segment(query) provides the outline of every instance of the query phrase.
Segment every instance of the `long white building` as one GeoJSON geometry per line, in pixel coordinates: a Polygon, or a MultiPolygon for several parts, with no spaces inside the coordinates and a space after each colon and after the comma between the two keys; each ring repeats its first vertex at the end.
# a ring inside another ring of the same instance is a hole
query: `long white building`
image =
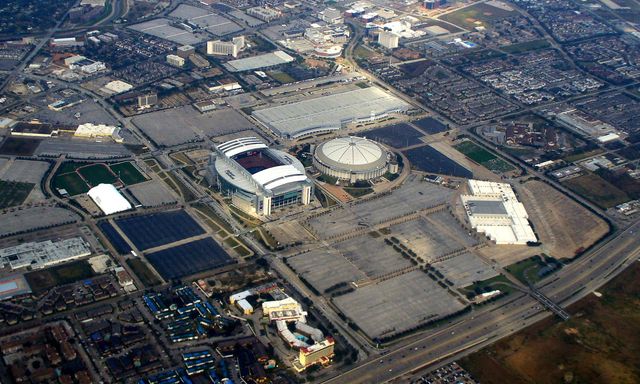
{"type": "Polygon", "coordinates": [[[510,184],[476,180],[469,180],[468,184],[471,194],[460,196],[472,228],[483,233],[497,244],[519,244],[523,245],[529,242],[537,242],[537,238],[528,220],[528,215],[524,206],[517,198],[510,184]]]}

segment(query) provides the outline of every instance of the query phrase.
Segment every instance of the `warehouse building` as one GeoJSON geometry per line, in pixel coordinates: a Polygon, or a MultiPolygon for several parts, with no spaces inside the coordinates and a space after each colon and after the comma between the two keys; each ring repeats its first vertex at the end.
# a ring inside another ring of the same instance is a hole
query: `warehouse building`
{"type": "Polygon", "coordinates": [[[104,213],[106,215],[107,215],[132,209],[131,205],[118,191],[112,184],[100,184],[88,191],[88,195],[104,213]]]}
{"type": "Polygon", "coordinates": [[[295,58],[282,51],[278,50],[270,53],[239,59],[229,61],[222,65],[231,72],[240,72],[256,70],[257,69],[268,68],[293,62],[295,58]]]}
{"type": "Polygon", "coordinates": [[[273,210],[296,204],[308,205],[311,201],[312,191],[312,184],[306,176],[304,168],[300,161],[286,153],[270,148],[254,136],[232,140],[216,146],[214,152],[211,156],[207,174],[209,182],[218,186],[224,195],[231,197],[233,205],[246,212],[258,216],[269,216],[273,210]]]}
{"type": "Polygon", "coordinates": [[[120,129],[118,127],[102,124],[98,124],[86,123],[78,126],[74,134],[75,137],[86,138],[109,138],[113,140],[118,143],[122,143],[123,139],[119,133],[120,129]]]}
{"type": "Polygon", "coordinates": [[[497,244],[518,244],[522,245],[532,242],[537,242],[537,238],[528,220],[528,215],[523,204],[519,202],[510,184],[476,180],[469,180],[468,185],[471,195],[461,195],[461,199],[471,225],[476,230],[483,233],[497,244]]]}
{"type": "Polygon", "coordinates": [[[39,242],[30,242],[7,248],[0,249],[0,260],[5,267],[9,266],[12,270],[25,267],[30,267],[34,269],[44,268],[59,263],[90,255],[92,253],[88,244],[81,237],[76,237],[54,242],[50,240],[39,242]]]}
{"type": "Polygon", "coordinates": [[[391,171],[397,172],[397,166],[391,161],[394,156],[381,145],[365,138],[355,137],[350,136],[329,140],[319,145],[316,149],[313,156],[313,164],[315,168],[323,174],[343,180],[348,180],[352,183],[361,180],[368,180],[377,178],[391,171]]]}
{"type": "Polygon", "coordinates": [[[350,123],[357,122],[374,121],[386,117],[392,113],[400,113],[408,111],[411,105],[378,87],[373,86],[367,88],[332,94],[298,102],[266,108],[254,111],[252,115],[256,120],[279,136],[289,138],[298,138],[310,135],[337,130],[350,123]]]}

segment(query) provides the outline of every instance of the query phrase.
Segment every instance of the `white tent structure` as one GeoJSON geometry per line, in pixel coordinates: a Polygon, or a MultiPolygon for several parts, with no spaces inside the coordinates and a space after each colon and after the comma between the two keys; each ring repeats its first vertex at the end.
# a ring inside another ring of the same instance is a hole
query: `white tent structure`
{"type": "Polygon", "coordinates": [[[131,205],[118,191],[112,184],[100,184],[88,191],[88,195],[106,215],[107,215],[132,209],[131,205]]]}

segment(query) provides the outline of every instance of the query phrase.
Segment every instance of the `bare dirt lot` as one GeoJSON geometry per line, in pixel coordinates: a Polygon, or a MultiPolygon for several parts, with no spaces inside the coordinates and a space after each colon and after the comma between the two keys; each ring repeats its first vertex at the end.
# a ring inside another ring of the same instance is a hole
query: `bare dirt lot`
{"type": "Polygon", "coordinates": [[[524,383],[586,383],[597,384],[620,383],[640,383],[640,330],[638,298],[640,294],[640,263],[635,263],[601,290],[602,298],[591,295],[568,308],[573,317],[567,323],[549,318],[516,334],[467,357],[460,361],[461,365],[483,384],[524,383]]]}
{"type": "Polygon", "coordinates": [[[551,256],[558,258],[570,258],[574,256],[577,250],[587,248],[608,232],[608,224],[586,209],[553,188],[540,181],[532,180],[520,186],[517,189],[533,223],[542,243],[543,251],[551,256]]]}

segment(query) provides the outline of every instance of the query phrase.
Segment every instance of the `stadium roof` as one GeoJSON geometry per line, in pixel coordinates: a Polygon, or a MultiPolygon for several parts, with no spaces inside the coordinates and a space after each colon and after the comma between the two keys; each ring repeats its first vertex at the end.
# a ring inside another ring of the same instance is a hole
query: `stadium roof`
{"type": "Polygon", "coordinates": [[[103,211],[105,215],[107,215],[128,210],[132,208],[131,204],[123,197],[113,185],[109,184],[99,184],[99,185],[89,190],[87,194],[98,206],[103,211]]]}
{"type": "Polygon", "coordinates": [[[333,161],[346,165],[363,165],[375,162],[383,156],[383,152],[379,145],[364,138],[356,137],[344,137],[328,141],[322,145],[322,150],[323,154],[333,161]]]}
{"type": "Polygon", "coordinates": [[[276,106],[255,111],[252,114],[257,120],[280,136],[291,137],[295,138],[314,133],[340,129],[345,124],[359,120],[378,118],[394,112],[405,111],[411,108],[409,104],[378,87],[373,86],[367,88],[338,93],[284,105],[276,106]]]}
{"type": "Polygon", "coordinates": [[[266,68],[292,62],[296,59],[286,53],[278,50],[273,52],[251,57],[241,59],[231,60],[224,64],[225,68],[231,72],[240,72],[253,70],[262,68],[266,68]]]}

